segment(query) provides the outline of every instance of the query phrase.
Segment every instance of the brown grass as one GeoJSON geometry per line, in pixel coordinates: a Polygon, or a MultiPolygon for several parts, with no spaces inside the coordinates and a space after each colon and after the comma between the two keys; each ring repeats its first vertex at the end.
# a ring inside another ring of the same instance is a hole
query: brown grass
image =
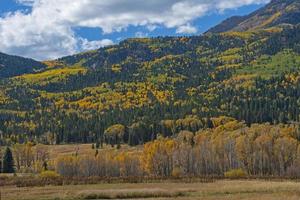
{"type": "MultiPolygon", "coordinates": [[[[96,150],[97,149],[92,149],[92,144],[68,144],[64,145],[44,145],[48,148],[50,156],[50,159],[53,160],[59,156],[66,155],[75,155],[77,151],[77,155],[79,156],[83,156],[94,155],[96,150]]],[[[132,151],[140,150],[141,148],[141,146],[135,147],[130,147],[127,145],[121,145],[121,149],[112,148],[110,145],[104,145],[104,147],[103,148],[98,150],[100,154],[102,150],[103,151],[123,151],[134,150],[132,151]]]]}
{"type": "Polygon", "coordinates": [[[29,187],[43,187],[51,185],[53,186],[70,185],[79,185],[102,184],[117,184],[140,183],[138,184],[147,183],[164,183],[168,182],[179,183],[192,183],[196,182],[200,183],[209,183],[213,182],[218,179],[211,177],[201,178],[193,177],[171,178],[166,179],[161,177],[61,177],[63,176],[55,177],[42,177],[37,175],[29,174],[17,174],[16,176],[10,175],[4,176],[6,175],[0,175],[0,187],[3,186],[29,187]]]}
{"type": "Polygon", "coordinates": [[[35,187],[19,188],[12,186],[1,187],[2,195],[2,199],[9,200],[47,200],[92,199],[152,199],[161,200],[168,199],[189,200],[194,200],[198,199],[205,200],[216,200],[220,199],[231,200],[258,200],[293,200],[300,199],[300,183],[296,182],[288,181],[277,182],[273,181],[262,181],[254,180],[250,181],[244,180],[237,180],[231,181],[222,180],[212,183],[184,183],[164,182],[160,183],[120,184],[77,185],[59,186],[35,187]]]}
{"type": "Polygon", "coordinates": [[[125,189],[121,190],[117,190],[119,191],[114,190],[100,191],[94,190],[96,191],[85,191],[81,193],[78,197],[80,199],[135,199],[156,198],[173,198],[178,197],[187,196],[189,191],[173,191],[158,189],[142,189],[138,190],[130,189],[125,189]]]}

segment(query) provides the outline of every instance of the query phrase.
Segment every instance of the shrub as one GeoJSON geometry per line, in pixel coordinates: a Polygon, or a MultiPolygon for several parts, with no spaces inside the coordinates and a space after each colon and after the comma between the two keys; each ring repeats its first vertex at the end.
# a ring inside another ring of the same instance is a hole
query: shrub
{"type": "Polygon", "coordinates": [[[248,174],[242,169],[234,169],[229,171],[228,171],[224,173],[224,176],[227,178],[235,179],[239,178],[243,178],[247,177],[248,174]]]}
{"type": "Polygon", "coordinates": [[[290,178],[298,178],[296,179],[300,178],[300,170],[299,166],[300,164],[298,159],[297,161],[293,163],[290,167],[287,168],[286,175],[290,178]]]}
{"type": "Polygon", "coordinates": [[[52,179],[60,177],[61,176],[54,171],[44,171],[40,173],[39,177],[41,178],[48,179],[52,179]]]}
{"type": "Polygon", "coordinates": [[[183,173],[181,169],[182,168],[177,167],[173,169],[172,172],[172,177],[175,178],[180,178],[181,177],[183,173]]]}

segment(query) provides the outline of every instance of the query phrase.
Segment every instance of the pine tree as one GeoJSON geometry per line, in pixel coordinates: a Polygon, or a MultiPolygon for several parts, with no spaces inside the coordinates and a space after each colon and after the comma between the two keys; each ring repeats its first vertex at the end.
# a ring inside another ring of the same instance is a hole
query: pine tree
{"type": "Polygon", "coordinates": [[[46,161],[44,161],[43,164],[43,170],[46,171],[48,170],[48,165],[46,161]]]}
{"type": "Polygon", "coordinates": [[[96,149],[99,149],[100,145],[99,141],[97,139],[96,144],[96,149]]]}
{"type": "Polygon", "coordinates": [[[2,154],[1,153],[2,153],[0,149],[0,172],[1,174],[2,172],[2,154]]]}
{"type": "Polygon", "coordinates": [[[3,159],[3,165],[2,172],[5,173],[14,173],[15,171],[14,166],[14,162],[12,153],[10,149],[10,148],[7,147],[4,154],[3,159]]]}

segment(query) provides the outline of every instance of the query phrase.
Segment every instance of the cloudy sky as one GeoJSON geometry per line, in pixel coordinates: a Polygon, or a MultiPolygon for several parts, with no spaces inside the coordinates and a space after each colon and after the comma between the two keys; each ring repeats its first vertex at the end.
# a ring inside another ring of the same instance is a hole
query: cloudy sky
{"type": "Polygon", "coordinates": [[[228,17],[235,15],[243,15],[247,14],[269,2],[271,0],[0,0],[0,52],[43,60],[51,59],[113,44],[130,37],[150,37],[172,35],[193,35],[200,34],[228,17]]]}

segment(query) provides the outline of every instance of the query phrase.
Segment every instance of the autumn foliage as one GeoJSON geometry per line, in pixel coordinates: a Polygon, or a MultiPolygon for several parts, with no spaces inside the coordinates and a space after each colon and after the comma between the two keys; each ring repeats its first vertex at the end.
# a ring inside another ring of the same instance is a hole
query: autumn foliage
{"type": "Polygon", "coordinates": [[[190,176],[200,177],[207,176],[213,176],[233,178],[240,178],[252,176],[257,177],[265,177],[269,176],[284,177],[300,177],[300,170],[299,166],[300,160],[300,147],[298,139],[300,136],[299,126],[295,125],[284,125],[254,124],[249,127],[245,124],[229,118],[214,119],[214,128],[208,129],[203,129],[196,132],[182,131],[177,134],[173,137],[165,138],[161,137],[140,147],[136,147],[122,150],[101,150],[97,155],[84,156],[76,155],[64,156],[58,157],[53,165],[53,169],[57,171],[61,176],[74,177],[137,177],[145,176],[160,177],[174,177],[174,178],[190,176]]]}

